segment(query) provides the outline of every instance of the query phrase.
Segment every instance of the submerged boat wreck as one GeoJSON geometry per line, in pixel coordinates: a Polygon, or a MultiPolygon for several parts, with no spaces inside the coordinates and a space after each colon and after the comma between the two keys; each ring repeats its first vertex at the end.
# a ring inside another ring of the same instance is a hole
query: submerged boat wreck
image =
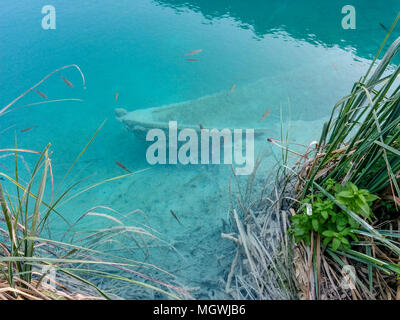
{"type": "Polygon", "coordinates": [[[200,132],[201,129],[239,129],[254,128],[256,135],[267,133],[271,124],[268,118],[262,121],[258,121],[268,108],[267,104],[260,99],[248,99],[252,92],[247,92],[248,87],[242,89],[238,88],[232,92],[224,91],[218,93],[179,103],[145,109],[140,109],[129,112],[121,108],[115,110],[117,119],[123,123],[128,130],[133,132],[139,137],[144,138],[148,130],[154,128],[167,130],[169,121],[177,121],[179,125],[178,130],[189,128],[200,132]]]}
{"type": "MultiPolygon", "coordinates": [[[[178,130],[190,128],[200,132],[201,129],[253,129],[256,137],[267,135],[277,131],[281,123],[281,109],[285,120],[312,120],[326,116],[326,111],[349,86],[351,80],[342,78],[338,72],[336,79],[332,79],[337,85],[334,90],[326,90],[323,74],[315,72],[309,66],[277,77],[264,78],[246,85],[237,85],[234,90],[227,90],[195,99],[163,106],[144,109],[139,109],[129,112],[123,108],[114,109],[118,120],[123,123],[126,128],[144,140],[148,130],[155,128],[167,130],[169,121],[177,121],[179,125],[178,130]],[[292,118],[290,111],[296,111],[296,119],[292,118]],[[320,88],[320,94],[314,95],[316,89],[320,88]]],[[[333,68],[330,64],[325,68],[333,68]]]]}

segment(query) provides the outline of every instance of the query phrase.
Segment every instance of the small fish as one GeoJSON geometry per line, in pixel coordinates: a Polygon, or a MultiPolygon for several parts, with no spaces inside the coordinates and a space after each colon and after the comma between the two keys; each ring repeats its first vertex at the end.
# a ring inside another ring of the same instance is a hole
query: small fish
{"type": "Polygon", "coordinates": [[[378,24],[387,32],[389,32],[389,31],[386,27],[386,26],[381,23],[378,24]]]}
{"type": "Polygon", "coordinates": [[[233,85],[230,90],[229,93],[230,94],[235,90],[236,86],[236,84],[233,84],[233,85]]]}
{"type": "Polygon", "coordinates": [[[114,97],[115,99],[115,101],[117,101],[119,96],[119,94],[120,93],[116,92],[114,97]]]}
{"type": "Polygon", "coordinates": [[[35,90],[36,93],[40,95],[43,99],[48,99],[48,96],[38,90],[35,90]]]}
{"type": "Polygon", "coordinates": [[[37,128],[37,126],[34,126],[20,130],[21,133],[23,133],[31,130],[35,128],[37,128]]]}
{"type": "Polygon", "coordinates": [[[204,130],[204,128],[202,124],[198,125],[200,126],[200,130],[204,130]]]}
{"type": "Polygon", "coordinates": [[[201,60],[196,59],[186,59],[186,61],[191,62],[197,62],[201,60]]]}
{"type": "Polygon", "coordinates": [[[123,164],[118,161],[116,161],[116,164],[121,168],[129,173],[131,173],[131,171],[126,168],[123,164]]]}
{"type": "Polygon", "coordinates": [[[271,110],[269,109],[260,117],[259,121],[260,121],[266,118],[271,112],[271,110]]]}
{"type": "Polygon", "coordinates": [[[186,53],[185,56],[191,55],[195,55],[202,52],[202,49],[197,49],[199,50],[196,50],[186,53]]]}
{"type": "Polygon", "coordinates": [[[62,76],[61,75],[62,80],[70,87],[73,88],[73,84],[68,80],[64,77],[62,76]]]}
{"type": "Polygon", "coordinates": [[[170,210],[170,212],[175,219],[176,219],[179,224],[182,224],[176,215],[173,210],[170,210]]]}
{"type": "Polygon", "coordinates": [[[334,63],[332,63],[332,65],[336,72],[338,72],[338,68],[336,64],[334,63]]]}

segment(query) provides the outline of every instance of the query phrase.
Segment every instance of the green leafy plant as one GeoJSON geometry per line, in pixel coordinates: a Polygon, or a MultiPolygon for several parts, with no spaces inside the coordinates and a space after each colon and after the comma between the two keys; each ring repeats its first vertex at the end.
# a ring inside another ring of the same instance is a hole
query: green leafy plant
{"type": "Polygon", "coordinates": [[[371,207],[372,203],[380,197],[370,194],[369,190],[363,189],[358,189],[358,187],[349,181],[344,188],[340,184],[336,184],[335,189],[335,196],[338,201],[344,205],[349,209],[365,218],[370,218],[373,214],[371,207]]]}
{"type": "MultiPolygon", "coordinates": [[[[357,296],[368,299],[392,299],[398,296],[398,282],[400,275],[398,263],[400,256],[400,221],[398,220],[400,204],[400,89],[398,79],[400,75],[400,66],[393,65],[393,58],[400,49],[400,37],[394,40],[384,55],[379,57],[400,18],[399,12],[365,75],[355,82],[350,94],[339,100],[333,108],[330,119],[324,124],[319,141],[309,145],[292,170],[296,175],[295,195],[301,202],[303,214],[293,216],[291,233],[297,242],[303,240],[308,247],[297,246],[296,250],[306,258],[301,262],[308,273],[307,294],[311,299],[330,296],[339,283],[332,275],[333,270],[338,270],[349,264],[356,267],[358,277],[356,284],[357,296]],[[347,243],[351,239],[358,239],[357,243],[347,243]],[[327,246],[321,253],[321,243],[327,246]]],[[[335,293],[337,299],[344,298],[339,291],[335,293]]]]}
{"type": "MultiPolygon", "coordinates": [[[[356,241],[358,240],[354,232],[360,228],[360,224],[340,208],[331,200],[321,193],[308,195],[302,202],[302,214],[298,214],[292,217],[292,226],[291,233],[294,235],[296,242],[304,241],[308,246],[311,241],[312,232],[320,233],[323,245],[329,245],[335,251],[340,248],[346,250],[350,248],[350,239],[356,241]]],[[[358,189],[353,183],[347,183],[345,188],[330,178],[325,185],[327,190],[335,190],[335,197],[337,201],[351,209],[351,210],[365,218],[372,216],[371,205],[378,197],[371,194],[367,189],[358,189]]]]}

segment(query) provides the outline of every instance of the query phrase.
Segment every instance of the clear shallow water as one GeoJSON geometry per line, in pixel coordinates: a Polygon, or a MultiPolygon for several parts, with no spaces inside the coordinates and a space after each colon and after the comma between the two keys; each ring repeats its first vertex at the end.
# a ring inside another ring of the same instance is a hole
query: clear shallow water
{"type": "MultiPolygon", "coordinates": [[[[264,78],[276,79],[286,74],[276,91],[274,101],[282,101],[286,118],[291,120],[292,139],[302,143],[316,139],[323,118],[327,116],[333,103],[348,92],[353,82],[363,74],[386,34],[379,23],[389,27],[399,9],[399,1],[352,1],[357,11],[357,30],[341,29],[341,7],[347,3],[343,1],[322,2],[309,0],[298,3],[291,1],[155,1],[146,0],[102,1],[52,1],[57,11],[57,30],[45,31],[41,29],[41,8],[47,1],[20,1],[2,0],[0,6],[0,106],[4,106],[51,71],[61,66],[74,63],[81,67],[87,80],[86,90],[81,89],[79,74],[71,69],[61,73],[74,84],[74,88],[67,87],[57,75],[38,88],[52,99],[67,98],[81,98],[85,102],[46,104],[18,110],[0,118],[0,131],[14,124],[21,147],[40,150],[48,143],[52,143],[55,183],[59,182],[71,163],[104,119],[108,121],[74,173],[73,178],[97,172],[95,181],[124,173],[114,162],[120,161],[132,171],[148,167],[145,157],[146,146],[114,119],[114,108],[121,107],[132,110],[159,106],[193,99],[231,88],[234,83],[239,88],[249,88],[254,82],[264,78]],[[195,58],[201,61],[190,63],[185,60],[184,53],[198,49],[204,50],[195,58]],[[318,106],[310,104],[306,96],[318,97],[318,106]],[[295,105],[288,107],[287,98],[300,97],[295,105]],[[38,127],[25,133],[18,131],[32,126],[38,127]],[[115,91],[119,93],[118,103],[114,99],[115,91]]],[[[137,176],[103,186],[66,205],[62,210],[70,221],[95,205],[107,205],[124,213],[139,208],[147,214],[151,224],[176,246],[186,260],[170,252],[157,256],[156,263],[162,267],[175,272],[183,285],[200,288],[193,296],[207,299],[219,290],[220,279],[225,278],[230,259],[231,245],[220,239],[222,227],[221,218],[225,218],[229,207],[228,186],[230,170],[224,166],[158,166],[137,176]],[[179,226],[169,213],[170,208],[174,210],[183,222],[183,227],[179,226]]],[[[0,147],[11,147],[13,143],[13,129],[0,136],[0,147]]],[[[265,106],[272,110],[268,125],[275,128],[279,113],[279,104],[265,106]]],[[[30,93],[18,105],[41,101],[37,93],[30,93]]],[[[32,165],[35,157],[26,155],[27,164],[32,165]]],[[[266,168],[275,161],[272,156],[266,159],[266,168]]],[[[62,229],[63,225],[55,220],[54,229],[62,229]]],[[[268,147],[260,142],[259,152],[268,147]]],[[[2,164],[12,167],[5,158],[2,164]]]]}

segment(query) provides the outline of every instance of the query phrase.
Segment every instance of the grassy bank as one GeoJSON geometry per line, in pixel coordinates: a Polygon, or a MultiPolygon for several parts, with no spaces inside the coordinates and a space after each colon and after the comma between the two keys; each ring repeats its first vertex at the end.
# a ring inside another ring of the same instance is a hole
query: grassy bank
{"type": "MultiPolygon", "coordinates": [[[[296,298],[309,299],[400,299],[400,220],[399,216],[400,196],[400,90],[399,79],[400,67],[393,68],[391,62],[400,47],[400,37],[394,41],[382,58],[381,53],[397,22],[399,15],[389,31],[382,45],[365,76],[355,83],[350,94],[339,100],[334,107],[330,118],[324,125],[320,138],[304,147],[303,151],[294,151],[287,137],[268,140],[282,150],[282,162],[273,177],[263,178],[267,182],[261,194],[250,197],[248,192],[239,191],[235,193],[231,212],[233,232],[223,236],[236,242],[238,247],[227,282],[227,291],[235,298],[268,299],[296,298]],[[287,161],[294,156],[295,161],[287,161]]],[[[249,180],[250,190],[255,176],[249,180]]]]}
{"type": "MultiPolygon", "coordinates": [[[[173,275],[148,262],[151,252],[150,248],[175,249],[162,240],[157,232],[147,225],[135,226],[136,216],[146,216],[139,210],[122,214],[108,207],[94,205],[74,221],[70,221],[62,212],[61,206],[78,197],[84,197],[87,191],[107,183],[140,173],[134,172],[88,184],[88,179],[93,175],[89,171],[86,177],[67,185],[67,177],[92,143],[104,124],[103,123],[78,155],[67,171],[59,186],[54,186],[50,144],[40,151],[19,148],[16,132],[15,139],[6,149],[3,145],[0,150],[1,159],[12,156],[15,166],[11,169],[1,165],[0,178],[0,300],[12,300],[27,299],[31,300],[74,299],[120,299],[119,294],[129,290],[131,297],[142,298],[167,298],[171,299],[190,298],[190,294],[176,284],[176,280],[173,275]],[[21,176],[21,166],[28,166],[23,156],[27,153],[37,155],[37,160],[28,178],[21,176]],[[64,234],[54,236],[50,221],[54,217],[65,223],[64,234]],[[97,220],[103,220],[100,229],[97,220]]],[[[84,87],[85,79],[78,66],[70,65],[56,70],[48,75],[5,107],[0,110],[0,117],[5,117],[14,110],[39,104],[70,100],[66,99],[54,101],[45,100],[34,104],[16,106],[17,102],[55,74],[67,68],[75,68],[81,75],[84,87]]]]}

